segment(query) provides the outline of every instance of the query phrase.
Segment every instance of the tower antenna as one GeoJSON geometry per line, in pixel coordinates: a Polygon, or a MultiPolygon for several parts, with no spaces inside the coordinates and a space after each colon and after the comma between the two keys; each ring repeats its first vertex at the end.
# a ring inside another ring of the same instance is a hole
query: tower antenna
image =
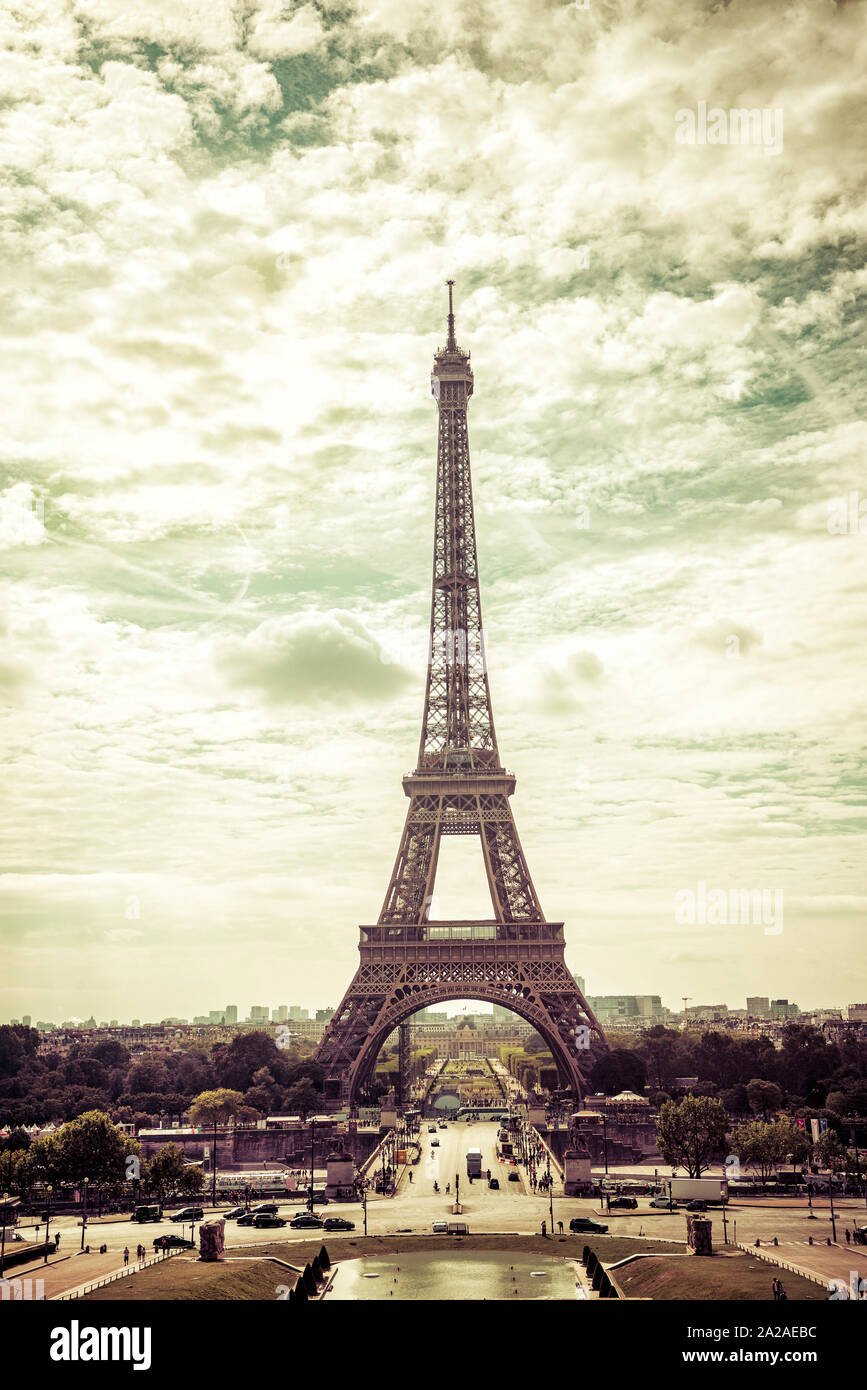
{"type": "Polygon", "coordinates": [[[448,332],[447,351],[457,351],[455,336],[454,313],[453,308],[453,292],[454,280],[448,279],[446,283],[448,287],[449,297],[448,332]]]}

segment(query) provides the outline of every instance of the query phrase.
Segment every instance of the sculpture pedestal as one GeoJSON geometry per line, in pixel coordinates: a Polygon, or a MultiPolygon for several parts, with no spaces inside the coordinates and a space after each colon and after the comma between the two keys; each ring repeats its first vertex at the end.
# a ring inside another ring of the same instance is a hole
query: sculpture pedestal
{"type": "Polygon", "coordinates": [[[712,1221],[706,1217],[687,1213],[687,1253],[693,1255],[713,1256],[712,1237],[712,1221]]]}
{"type": "Polygon", "coordinates": [[[215,1262],[224,1259],[224,1233],[225,1223],[223,1219],[217,1219],[201,1224],[199,1229],[200,1243],[200,1259],[205,1262],[215,1262]]]}

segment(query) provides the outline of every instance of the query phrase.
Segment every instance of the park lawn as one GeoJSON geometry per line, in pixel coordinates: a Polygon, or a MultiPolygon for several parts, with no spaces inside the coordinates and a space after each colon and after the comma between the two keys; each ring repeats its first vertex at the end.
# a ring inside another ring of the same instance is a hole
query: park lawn
{"type": "Polygon", "coordinates": [[[194,1259],[177,1256],[85,1295],[83,1301],[139,1302],[143,1301],[275,1301],[280,1284],[294,1286],[298,1274],[270,1259],[230,1262],[204,1263],[194,1259]]]}
{"type": "MultiPolygon", "coordinates": [[[[627,1298],[673,1301],[705,1300],[712,1301],[773,1301],[771,1283],[776,1274],[780,1273],[789,1301],[826,1301],[828,1296],[825,1288],[789,1271],[778,1271],[772,1264],[747,1254],[667,1260],[648,1258],[610,1272],[627,1298]]],[[[605,1260],[600,1250],[596,1253],[605,1260]]]]}

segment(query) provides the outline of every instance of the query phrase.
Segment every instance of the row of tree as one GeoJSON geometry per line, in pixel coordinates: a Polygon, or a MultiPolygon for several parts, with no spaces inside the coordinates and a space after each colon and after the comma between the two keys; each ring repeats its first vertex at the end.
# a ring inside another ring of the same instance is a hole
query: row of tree
{"type": "Polygon", "coordinates": [[[123,1044],[111,1039],[73,1045],[65,1056],[49,1048],[40,1052],[38,1031],[18,1025],[0,1025],[0,1125],[20,1125],[67,1120],[92,1110],[104,1111],[118,1122],[133,1123],[139,1129],[162,1115],[177,1117],[187,1113],[194,1097],[206,1091],[225,1089],[239,1093],[238,1122],[252,1122],[269,1113],[310,1114],[321,1108],[323,1072],[302,1050],[281,1051],[272,1036],[264,1032],[239,1033],[231,1042],[207,1048],[191,1043],[176,1051],[161,1050],[133,1057],[123,1044]]]}
{"type": "Polygon", "coordinates": [[[804,1128],[789,1118],[779,1117],[769,1121],[755,1120],[733,1126],[725,1106],[718,1099],[690,1095],[679,1101],[667,1100],[662,1104],[656,1121],[657,1145],[667,1164],[685,1169],[688,1176],[698,1178],[711,1164],[736,1158],[740,1166],[765,1183],[786,1163],[800,1168],[808,1159],[815,1167],[842,1173],[859,1184],[867,1178],[867,1157],[854,1147],[848,1148],[834,1129],[828,1128],[812,1143],[804,1128]]]}

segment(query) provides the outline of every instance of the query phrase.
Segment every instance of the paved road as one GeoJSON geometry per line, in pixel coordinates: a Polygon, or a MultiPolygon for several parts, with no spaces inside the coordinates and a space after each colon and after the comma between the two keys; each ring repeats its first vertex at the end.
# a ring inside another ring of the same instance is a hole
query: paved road
{"type": "MultiPolygon", "coordinates": [[[[447,1128],[430,1136],[426,1122],[421,1133],[422,1159],[413,1169],[413,1183],[404,1175],[396,1198],[370,1198],[367,1209],[369,1234],[393,1234],[399,1231],[430,1232],[433,1221],[448,1218],[454,1198],[455,1173],[459,1173],[462,1216],[473,1232],[538,1233],[543,1219],[550,1228],[549,1202],[546,1197],[527,1194],[522,1178],[513,1184],[506,1179],[510,1168],[496,1161],[496,1124],[449,1122],[447,1128]],[[484,1179],[469,1183],[466,1173],[466,1150],[472,1146],[483,1150],[483,1170],[490,1167],[500,1180],[500,1191],[491,1191],[484,1179]],[[440,1183],[440,1194],[433,1193],[434,1178],[440,1183]],[[452,1194],[445,1194],[446,1181],[452,1185],[452,1194]]],[[[835,1200],[838,1236],[844,1248],[838,1252],[824,1244],[832,1232],[827,1202],[813,1202],[817,1220],[809,1221],[806,1209],[773,1205],[728,1207],[728,1238],[747,1244],[760,1237],[763,1245],[775,1236],[786,1245],[785,1260],[824,1275],[830,1270],[848,1280],[852,1263],[845,1248],[845,1228],[865,1223],[864,1201],[835,1200]],[[815,1243],[811,1251],[807,1241],[811,1235],[815,1243]]],[[[173,1230],[189,1236],[191,1230],[167,1219],[159,1225],[138,1225],[127,1218],[89,1228],[88,1235],[92,1248],[105,1241],[110,1249],[106,1257],[78,1257],[64,1261],[51,1272],[52,1293],[63,1280],[70,1288],[110,1266],[121,1268],[124,1246],[143,1242],[150,1251],[156,1234],[173,1230]]],[[[593,1216],[605,1223],[612,1234],[648,1235],[682,1241],[686,1235],[684,1212],[651,1211],[644,1197],[637,1212],[600,1213],[595,1200],[554,1197],[554,1229],[577,1215],[593,1216]]],[[[310,1232],[282,1228],[257,1230],[227,1222],[225,1233],[227,1247],[309,1239],[310,1232]]],[[[73,1216],[53,1219],[51,1229],[62,1233],[60,1255],[77,1250],[81,1232],[73,1216]]],[[[357,1235],[363,1233],[363,1213],[360,1203],[331,1204],[318,1210],[323,1216],[338,1213],[355,1222],[357,1235]]],[[[710,1208],[714,1242],[721,1242],[723,1233],[720,1208],[710,1208]]],[[[281,1203],[280,1214],[288,1218],[303,1208],[303,1203],[281,1203]]]]}

